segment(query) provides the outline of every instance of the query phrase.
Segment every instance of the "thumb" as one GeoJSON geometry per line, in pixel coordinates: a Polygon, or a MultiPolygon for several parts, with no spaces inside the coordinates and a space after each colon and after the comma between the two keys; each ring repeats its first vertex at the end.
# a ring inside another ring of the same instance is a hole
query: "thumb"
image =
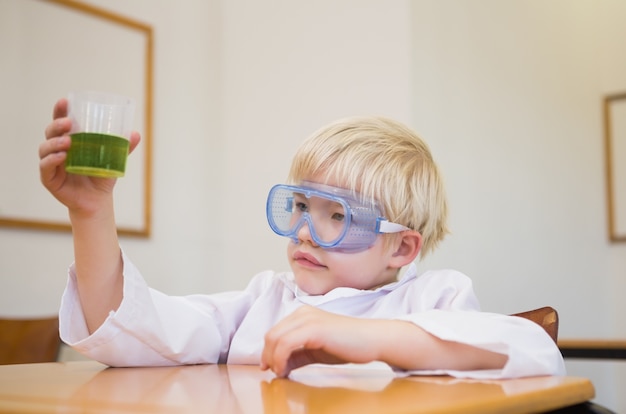
{"type": "Polygon", "coordinates": [[[135,131],[133,131],[130,136],[129,141],[129,153],[132,153],[137,146],[140,142],[141,141],[141,137],[139,133],[135,131]]]}

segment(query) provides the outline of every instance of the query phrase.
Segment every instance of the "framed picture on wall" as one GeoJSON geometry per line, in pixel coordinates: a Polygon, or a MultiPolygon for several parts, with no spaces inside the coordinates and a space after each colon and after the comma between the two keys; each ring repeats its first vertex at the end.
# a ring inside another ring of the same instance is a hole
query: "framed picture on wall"
{"type": "Polygon", "coordinates": [[[146,237],[150,236],[153,60],[153,34],[151,26],[104,9],[74,0],[5,0],[0,3],[0,48],[3,52],[0,79],[3,98],[0,102],[0,123],[3,127],[3,147],[0,153],[0,226],[7,227],[52,230],[71,230],[65,207],[55,200],[40,183],[37,150],[44,138],[44,130],[51,120],[53,104],[71,91],[92,90],[114,93],[131,97],[136,103],[135,127],[142,135],[142,142],[128,159],[125,176],[117,181],[115,189],[116,216],[119,234],[146,237]]]}
{"type": "Polygon", "coordinates": [[[605,155],[608,217],[608,229],[610,242],[626,242],[626,92],[606,96],[603,102],[605,155]]]}

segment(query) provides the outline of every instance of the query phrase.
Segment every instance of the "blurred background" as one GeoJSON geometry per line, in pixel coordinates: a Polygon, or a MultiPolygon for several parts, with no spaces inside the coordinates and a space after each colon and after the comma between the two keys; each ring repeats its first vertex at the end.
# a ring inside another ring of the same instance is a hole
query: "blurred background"
{"type": "MultiPolygon", "coordinates": [[[[317,1],[187,0],[175,2],[160,0],[86,0],[80,3],[95,5],[151,27],[154,35],[153,101],[151,147],[150,237],[121,236],[121,244],[151,286],[174,296],[244,288],[254,274],[266,269],[287,270],[286,240],[273,234],[266,223],[264,205],[268,188],[286,178],[292,154],[302,140],[323,125],[343,116],[377,114],[393,117],[411,126],[428,142],[447,182],[452,233],[435,253],[418,264],[421,269],[454,268],[472,277],[484,311],[512,313],[550,304],[560,312],[560,338],[625,338],[626,244],[609,243],[602,102],[607,95],[626,91],[626,2],[619,0],[429,0],[399,1],[369,0],[317,1]]],[[[17,210],[65,221],[65,213],[39,184],[37,151],[55,101],[73,88],[116,89],[143,97],[146,42],[143,33],[106,24],[42,0],[0,0],[0,73],[2,142],[0,178],[0,218],[17,210]],[[66,15],[60,21],[51,12],[66,15]]],[[[36,316],[56,313],[73,255],[70,232],[0,226],[0,314],[6,316],[36,316]]],[[[592,378],[597,390],[596,401],[619,412],[626,411],[626,367],[623,362],[567,360],[568,374],[592,378]]],[[[140,150],[129,159],[129,170],[115,191],[122,220],[141,224],[144,199],[140,195],[146,154],[140,150]]],[[[616,163],[626,163],[626,153],[615,154],[616,163]]],[[[147,125],[141,116],[137,128],[145,132],[147,125]]]]}

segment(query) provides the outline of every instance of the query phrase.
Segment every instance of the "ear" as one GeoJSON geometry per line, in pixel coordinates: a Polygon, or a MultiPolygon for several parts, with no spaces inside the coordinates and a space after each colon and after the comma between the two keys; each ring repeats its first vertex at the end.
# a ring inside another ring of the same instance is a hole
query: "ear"
{"type": "Polygon", "coordinates": [[[389,266],[393,268],[400,268],[414,261],[422,247],[423,240],[421,234],[418,232],[413,230],[409,230],[401,233],[399,238],[394,245],[395,250],[390,259],[389,266]]]}

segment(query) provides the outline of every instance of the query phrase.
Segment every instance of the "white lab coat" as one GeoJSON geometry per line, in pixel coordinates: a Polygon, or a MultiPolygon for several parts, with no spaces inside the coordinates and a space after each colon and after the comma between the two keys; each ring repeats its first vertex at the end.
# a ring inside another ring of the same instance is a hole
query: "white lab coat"
{"type": "Polygon", "coordinates": [[[124,254],[124,282],[122,303],[93,334],[89,335],[77,294],[74,267],[70,268],[69,278],[60,309],[60,332],[62,340],[84,355],[111,366],[155,366],[210,363],[259,364],[266,331],[301,305],[308,304],[329,312],[366,318],[400,319],[412,322],[439,338],[467,344],[508,355],[508,361],[503,369],[470,371],[413,371],[400,374],[446,374],[466,378],[489,379],[544,375],[563,375],[565,371],[562,357],[556,345],[540,326],[526,319],[497,314],[481,312],[469,278],[454,270],[429,271],[418,277],[415,265],[411,266],[400,280],[374,290],[361,290],[350,288],[337,288],[324,295],[309,296],[298,290],[291,273],[263,272],[255,275],[245,290],[207,295],[169,296],[148,287],[141,274],[124,254]]]}

